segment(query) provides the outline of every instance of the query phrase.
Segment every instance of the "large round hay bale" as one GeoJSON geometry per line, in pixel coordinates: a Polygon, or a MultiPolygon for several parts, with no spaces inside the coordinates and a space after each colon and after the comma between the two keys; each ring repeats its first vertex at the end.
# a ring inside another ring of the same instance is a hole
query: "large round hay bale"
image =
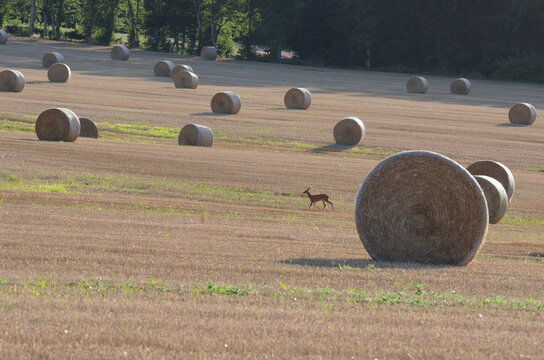
{"type": "Polygon", "coordinates": [[[536,119],[537,114],[536,109],[532,104],[526,103],[519,103],[514,105],[513,105],[509,111],[509,119],[510,123],[520,125],[530,125],[534,123],[536,119]]]}
{"type": "Polygon", "coordinates": [[[505,214],[507,209],[508,197],[504,188],[500,182],[488,176],[476,175],[475,178],[484,192],[488,208],[489,216],[489,224],[497,224],[502,219],[505,214]]]}
{"type": "Polygon", "coordinates": [[[0,73],[0,91],[20,92],[24,89],[25,83],[25,79],[22,73],[18,71],[14,70],[5,70],[0,73]]]}
{"type": "Polygon", "coordinates": [[[98,138],[98,129],[96,125],[91,119],[83,117],[79,117],[80,125],[80,132],[79,136],[81,137],[98,138]]]}
{"type": "Polygon", "coordinates": [[[71,70],[69,66],[63,63],[55,63],[49,67],[48,74],[48,78],[50,82],[55,82],[64,83],[69,81],[71,77],[71,70]]]}
{"type": "Polygon", "coordinates": [[[48,68],[52,65],[56,63],[64,63],[64,59],[63,55],[57,52],[51,52],[45,54],[42,59],[42,63],[43,67],[48,68]]]}
{"type": "Polygon", "coordinates": [[[35,130],[37,135],[40,140],[74,142],[78,137],[80,133],[80,122],[76,114],[69,109],[61,108],[52,108],[41,113],[38,118],[35,125],[35,130]]]}
{"type": "Polygon", "coordinates": [[[111,52],[111,59],[113,60],[122,61],[126,61],[128,60],[130,55],[130,51],[126,46],[122,45],[116,45],[112,47],[111,52]]]}
{"type": "Polygon", "coordinates": [[[483,161],[478,161],[468,166],[467,169],[472,175],[481,175],[488,176],[500,182],[508,195],[508,199],[510,202],[515,190],[515,180],[513,175],[509,168],[501,163],[495,161],[487,160],[481,160],[483,161]]]}
{"type": "Polygon", "coordinates": [[[302,109],[304,110],[310,107],[312,100],[311,93],[307,89],[303,88],[292,88],[287,91],[284,97],[284,102],[286,107],[290,109],[302,109]]]}
{"type": "Polygon", "coordinates": [[[362,121],[355,117],[346,117],[338,122],[335,126],[333,132],[334,137],[336,144],[340,145],[344,145],[355,146],[361,141],[365,134],[365,127],[362,121]]]}
{"type": "Polygon", "coordinates": [[[189,71],[194,73],[193,69],[192,67],[187,65],[179,64],[174,67],[171,72],[171,77],[173,81],[175,76],[179,71],[189,71]]]}
{"type": "Polygon", "coordinates": [[[241,100],[239,96],[235,92],[229,91],[223,91],[225,92],[220,92],[214,95],[211,101],[211,108],[214,113],[236,114],[240,111],[241,107],[241,100]]]}
{"type": "Polygon", "coordinates": [[[471,89],[471,84],[469,80],[465,78],[458,78],[453,81],[450,86],[450,90],[452,94],[456,94],[467,95],[470,93],[471,89]]]}
{"type": "Polygon", "coordinates": [[[376,260],[458,265],[466,265],[473,259],[483,244],[487,233],[488,221],[488,212],[484,194],[474,177],[460,165],[451,159],[436,153],[424,151],[406,151],[390,156],[379,163],[369,174],[360,187],[356,197],[355,221],[360,238],[367,252],[376,260]]]}
{"type": "Polygon", "coordinates": [[[211,46],[206,46],[201,49],[201,58],[205,60],[209,60],[213,61],[217,59],[217,50],[215,47],[211,46]]]}
{"type": "Polygon", "coordinates": [[[178,137],[178,145],[187,145],[209,147],[213,146],[213,133],[211,129],[205,126],[200,125],[196,124],[187,124],[182,128],[178,137]]]}
{"type": "Polygon", "coordinates": [[[2,29],[0,29],[0,44],[5,44],[7,43],[8,37],[7,33],[2,29]]]}
{"type": "Polygon", "coordinates": [[[174,78],[174,83],[176,88],[185,88],[196,89],[199,84],[199,80],[197,75],[192,72],[183,70],[182,71],[178,71],[174,78]]]}
{"type": "Polygon", "coordinates": [[[168,60],[162,60],[158,62],[157,62],[154,67],[154,72],[155,76],[166,77],[170,77],[172,71],[175,65],[172,61],[168,60]]]}
{"type": "Polygon", "coordinates": [[[422,94],[427,92],[428,88],[428,83],[426,79],[422,77],[416,76],[417,77],[413,77],[407,81],[406,86],[408,92],[411,93],[420,93],[422,94]]]}

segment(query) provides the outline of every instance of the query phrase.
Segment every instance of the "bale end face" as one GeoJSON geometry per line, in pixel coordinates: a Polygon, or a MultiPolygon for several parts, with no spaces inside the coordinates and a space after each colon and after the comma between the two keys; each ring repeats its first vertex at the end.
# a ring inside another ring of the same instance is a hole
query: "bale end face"
{"type": "Polygon", "coordinates": [[[454,94],[467,95],[470,93],[471,89],[471,84],[469,80],[465,78],[458,78],[451,83],[450,88],[451,93],[454,94]]]}
{"type": "Polygon", "coordinates": [[[225,92],[220,92],[214,95],[211,101],[211,108],[214,113],[233,114],[237,114],[241,108],[241,100],[239,96],[235,93],[231,91],[223,91],[225,92]]]}
{"type": "Polygon", "coordinates": [[[334,127],[333,134],[336,144],[341,145],[354,146],[358,144],[363,138],[365,134],[365,127],[362,121],[355,117],[348,117],[339,121],[334,127]]]}
{"type": "Polygon", "coordinates": [[[182,128],[178,137],[178,145],[186,145],[207,147],[211,147],[213,144],[213,133],[211,129],[205,126],[200,125],[196,124],[187,124],[182,128]]]}
{"type": "Polygon", "coordinates": [[[169,60],[162,60],[158,62],[157,62],[154,67],[154,72],[155,76],[164,77],[170,77],[172,71],[174,67],[175,66],[173,62],[169,60]]]}
{"type": "Polygon", "coordinates": [[[536,119],[537,114],[536,109],[532,104],[526,103],[518,103],[511,107],[509,111],[509,119],[510,123],[518,125],[530,125],[534,123],[536,119]]]}
{"type": "Polygon", "coordinates": [[[43,67],[48,68],[54,64],[57,63],[64,63],[64,59],[63,55],[57,52],[51,52],[45,54],[42,59],[42,63],[43,67]]]}
{"type": "Polygon", "coordinates": [[[111,60],[122,61],[126,61],[129,59],[130,55],[130,51],[126,46],[122,45],[115,45],[111,50],[110,56],[111,55],[111,60]]]}
{"type": "Polygon", "coordinates": [[[487,160],[481,160],[483,161],[478,161],[468,166],[467,169],[472,175],[481,175],[490,177],[498,181],[502,185],[506,192],[508,197],[508,201],[510,202],[512,197],[515,190],[515,180],[513,174],[508,167],[501,163],[495,161],[487,160]]]}
{"type": "Polygon", "coordinates": [[[217,58],[217,50],[215,47],[211,46],[206,46],[202,48],[201,53],[201,58],[205,60],[215,61],[217,58]]]}
{"type": "Polygon", "coordinates": [[[80,119],[79,117],[80,123],[80,132],[79,136],[82,137],[94,138],[98,138],[99,134],[98,129],[96,125],[91,119],[82,117],[80,119]]]}
{"type": "Polygon", "coordinates": [[[194,72],[192,67],[187,65],[179,64],[174,67],[171,72],[171,77],[173,81],[174,79],[176,74],[180,71],[185,71],[194,72]]]}
{"type": "Polygon", "coordinates": [[[48,74],[48,78],[50,82],[52,82],[65,83],[69,81],[71,77],[71,70],[69,66],[63,63],[55,63],[49,67],[48,74]]]}
{"type": "Polygon", "coordinates": [[[0,73],[0,91],[20,92],[24,90],[25,84],[25,80],[24,76],[21,72],[14,70],[5,70],[0,73]]]}
{"type": "Polygon", "coordinates": [[[286,92],[284,97],[284,101],[286,108],[293,109],[298,109],[305,110],[309,108],[312,101],[312,97],[310,92],[305,88],[292,88],[286,92]]]}
{"type": "Polygon", "coordinates": [[[507,209],[508,197],[506,192],[501,183],[489,176],[476,175],[475,178],[484,192],[488,208],[489,216],[489,224],[497,224],[504,216],[507,209]]]}
{"type": "Polygon", "coordinates": [[[182,70],[177,72],[174,78],[174,83],[176,88],[184,88],[195,89],[197,88],[199,84],[199,80],[197,75],[192,72],[184,70],[182,70]]]}
{"type": "Polygon", "coordinates": [[[8,40],[8,36],[6,32],[4,30],[0,29],[0,45],[6,44],[8,40]]]}
{"type": "Polygon", "coordinates": [[[76,114],[69,109],[61,108],[53,108],[45,111],[40,114],[36,122],[35,129],[37,136],[40,140],[74,142],[78,137],[80,133],[80,122],[76,114]]]}
{"type": "Polygon", "coordinates": [[[418,93],[422,94],[427,92],[428,88],[428,83],[426,79],[422,77],[417,76],[417,77],[410,78],[406,84],[407,91],[410,93],[418,93]]]}

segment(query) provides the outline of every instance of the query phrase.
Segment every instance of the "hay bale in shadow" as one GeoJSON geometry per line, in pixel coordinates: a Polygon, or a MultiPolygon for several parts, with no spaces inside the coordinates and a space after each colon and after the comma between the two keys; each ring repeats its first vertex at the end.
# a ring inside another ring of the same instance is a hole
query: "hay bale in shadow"
{"type": "Polygon", "coordinates": [[[80,133],[80,123],[79,119],[75,113],[68,109],[62,108],[52,108],[54,109],[49,109],[41,113],[38,118],[35,125],[35,129],[37,136],[40,140],[74,142],[78,137],[80,133]]]}
{"type": "Polygon", "coordinates": [[[470,93],[471,89],[471,84],[469,80],[465,78],[458,78],[453,81],[450,86],[450,90],[452,94],[468,95],[470,93]]]}
{"type": "Polygon", "coordinates": [[[197,88],[199,84],[199,80],[197,75],[192,72],[183,70],[177,72],[174,78],[174,83],[176,88],[186,88],[195,89],[197,88]]]}
{"type": "Polygon", "coordinates": [[[338,122],[335,126],[333,131],[333,135],[337,145],[344,145],[355,146],[361,141],[365,134],[365,127],[362,121],[355,117],[346,117],[338,122]]]}
{"type": "Polygon", "coordinates": [[[179,71],[189,71],[194,73],[194,72],[191,66],[181,64],[174,66],[174,67],[171,72],[171,77],[173,81],[175,76],[179,71]]]}
{"type": "Polygon", "coordinates": [[[209,147],[213,146],[213,133],[211,129],[205,126],[200,125],[196,124],[187,124],[182,128],[178,137],[178,145],[187,145],[209,147]]]}
{"type": "Polygon", "coordinates": [[[472,175],[481,175],[488,176],[500,182],[508,195],[508,199],[510,202],[515,190],[515,180],[513,175],[509,168],[503,164],[495,161],[487,160],[481,160],[483,161],[478,161],[468,166],[467,169],[472,175]]]}
{"type": "Polygon", "coordinates": [[[220,92],[214,95],[211,101],[211,108],[214,113],[236,114],[240,111],[241,107],[241,100],[239,96],[235,92],[229,91],[223,91],[225,92],[220,92]]]}
{"type": "Polygon", "coordinates": [[[532,104],[526,103],[519,103],[512,106],[509,111],[509,119],[510,123],[520,125],[530,125],[534,123],[536,119],[537,114],[536,109],[532,104]]]}
{"type": "Polygon", "coordinates": [[[45,54],[42,59],[42,63],[43,67],[48,68],[52,65],[56,63],[64,63],[64,59],[63,55],[58,52],[51,52],[45,54]]]}
{"type": "Polygon", "coordinates": [[[488,221],[488,211],[484,194],[474,177],[460,165],[451,159],[436,153],[424,151],[406,151],[388,157],[375,166],[361,185],[355,199],[355,221],[360,238],[367,252],[377,261],[393,261],[456,265],[466,265],[473,259],[483,244],[487,233],[488,221]]]}
{"type": "Polygon", "coordinates": [[[292,88],[287,91],[284,97],[284,101],[286,108],[293,109],[300,109],[304,110],[310,107],[312,101],[312,97],[310,92],[305,88],[292,88]]]}
{"type": "Polygon", "coordinates": [[[201,53],[201,58],[205,60],[209,60],[214,61],[217,59],[217,50],[215,47],[211,46],[206,46],[202,48],[201,53]]]}
{"type": "Polygon", "coordinates": [[[0,91],[20,92],[24,89],[25,83],[25,79],[22,73],[18,71],[14,70],[5,70],[0,72],[0,91]]]}
{"type": "Polygon", "coordinates": [[[2,29],[0,29],[0,44],[6,44],[8,40],[8,36],[6,32],[2,29]]]}
{"type": "Polygon", "coordinates": [[[408,92],[411,93],[418,93],[422,94],[427,92],[428,88],[428,83],[426,79],[422,77],[416,76],[417,77],[413,77],[407,81],[406,86],[408,92]]]}
{"type": "Polygon", "coordinates": [[[170,77],[172,71],[175,65],[172,61],[168,60],[160,60],[162,61],[157,62],[154,67],[154,72],[155,76],[164,77],[170,77]]]}
{"type": "Polygon", "coordinates": [[[110,55],[112,60],[121,61],[126,61],[129,59],[130,55],[130,51],[127,46],[121,45],[116,45],[112,47],[110,55]]]}
{"type": "Polygon", "coordinates": [[[64,83],[69,81],[71,77],[71,70],[69,66],[63,63],[55,63],[50,66],[48,70],[48,78],[50,82],[55,82],[64,83]]]}
{"type": "Polygon", "coordinates": [[[96,125],[91,119],[83,117],[79,117],[80,125],[80,132],[79,136],[82,137],[94,138],[98,138],[99,134],[98,129],[96,125]]]}
{"type": "Polygon", "coordinates": [[[489,216],[489,224],[497,224],[504,216],[507,209],[508,197],[506,192],[501,183],[491,177],[482,175],[476,175],[475,178],[484,192],[488,208],[489,216]]]}

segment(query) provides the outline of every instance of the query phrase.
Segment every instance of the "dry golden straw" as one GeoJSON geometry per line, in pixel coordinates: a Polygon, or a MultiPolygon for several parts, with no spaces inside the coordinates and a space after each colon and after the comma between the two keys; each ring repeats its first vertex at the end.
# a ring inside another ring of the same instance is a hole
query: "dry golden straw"
{"type": "Polygon", "coordinates": [[[64,83],[69,81],[71,77],[71,70],[69,66],[63,63],[56,63],[52,65],[51,65],[48,70],[48,77],[49,81],[54,82],[64,83]]]}
{"type": "Polygon", "coordinates": [[[172,61],[168,60],[160,60],[162,61],[157,62],[154,67],[154,72],[155,76],[164,77],[170,77],[172,71],[175,65],[172,61]]]}
{"type": "Polygon", "coordinates": [[[200,125],[196,124],[186,124],[181,130],[178,139],[178,145],[187,145],[209,147],[213,146],[213,133],[211,129],[205,126],[200,125]]]}
{"type": "Polygon", "coordinates": [[[215,47],[211,46],[206,46],[202,48],[201,53],[201,58],[205,60],[209,60],[213,61],[217,59],[217,50],[215,47]]]}
{"type": "Polygon", "coordinates": [[[22,73],[18,71],[14,70],[5,70],[0,73],[0,91],[20,92],[24,89],[25,83],[25,79],[22,73]]]}
{"type": "Polygon", "coordinates": [[[518,125],[530,125],[534,123],[536,119],[537,114],[536,109],[532,104],[526,103],[518,103],[511,107],[509,111],[509,119],[510,123],[518,125]]]}
{"type": "Polygon", "coordinates": [[[452,94],[468,95],[470,93],[471,89],[471,84],[469,80],[465,78],[458,78],[453,81],[450,86],[450,90],[452,94]]]}
{"type": "Polygon", "coordinates": [[[196,74],[192,72],[183,70],[177,72],[174,78],[174,83],[176,88],[183,88],[196,89],[199,84],[199,80],[196,74]]]}
{"type": "Polygon", "coordinates": [[[286,107],[290,109],[300,109],[304,110],[309,108],[311,104],[312,100],[311,93],[307,89],[303,88],[292,88],[287,91],[284,97],[284,102],[286,107]]]}
{"type": "Polygon", "coordinates": [[[484,194],[474,177],[460,165],[451,159],[436,153],[424,151],[406,151],[388,157],[375,166],[361,185],[356,197],[355,221],[360,238],[367,252],[377,261],[393,261],[456,265],[466,265],[473,259],[485,241],[488,224],[488,211],[484,194]]]}
{"type": "Polygon", "coordinates": [[[8,39],[8,35],[7,34],[4,30],[0,29],[0,44],[6,44],[8,39]]]}
{"type": "Polygon", "coordinates": [[[355,117],[346,117],[338,122],[335,126],[333,131],[333,135],[337,145],[344,145],[355,146],[361,141],[365,134],[365,127],[362,121],[355,117]]]}
{"type": "Polygon", "coordinates": [[[111,59],[113,60],[122,61],[126,61],[128,60],[130,55],[130,51],[126,46],[122,45],[116,45],[112,47],[111,52],[111,59]]]}
{"type": "Polygon", "coordinates": [[[51,52],[45,54],[42,59],[42,63],[43,67],[48,68],[52,65],[56,63],[63,63],[64,59],[63,55],[57,52],[51,52]]]}
{"type": "Polygon", "coordinates": [[[99,135],[97,126],[96,125],[92,120],[88,118],[81,117],[79,118],[80,124],[80,132],[79,136],[82,137],[94,138],[98,138],[99,135]]]}
{"type": "Polygon", "coordinates": [[[481,175],[488,176],[500,182],[508,195],[508,199],[510,202],[515,190],[515,180],[513,175],[509,168],[501,163],[495,161],[487,160],[481,160],[483,161],[478,161],[468,166],[467,169],[472,175],[481,175]]]}
{"type": "Polygon", "coordinates": [[[38,118],[35,125],[35,129],[37,136],[40,140],[74,142],[78,137],[80,133],[80,122],[76,114],[69,109],[61,108],[52,108],[54,109],[49,109],[41,113],[38,118]]]}
{"type": "Polygon", "coordinates": [[[484,192],[488,208],[489,216],[489,224],[497,224],[502,219],[505,214],[507,209],[508,197],[506,192],[501,183],[491,177],[482,175],[476,175],[475,178],[484,192]]]}
{"type": "Polygon", "coordinates": [[[181,65],[177,65],[172,69],[171,73],[171,77],[173,81],[175,76],[179,71],[189,71],[194,73],[194,72],[191,66],[180,64],[181,65]]]}
{"type": "Polygon", "coordinates": [[[211,108],[214,113],[236,114],[240,111],[241,107],[241,100],[239,96],[235,93],[231,91],[223,91],[225,92],[220,92],[214,95],[211,101],[211,108]]]}
{"type": "Polygon", "coordinates": [[[410,93],[420,93],[422,94],[427,92],[428,88],[428,83],[426,79],[422,77],[417,76],[408,80],[406,84],[407,91],[410,93]]]}

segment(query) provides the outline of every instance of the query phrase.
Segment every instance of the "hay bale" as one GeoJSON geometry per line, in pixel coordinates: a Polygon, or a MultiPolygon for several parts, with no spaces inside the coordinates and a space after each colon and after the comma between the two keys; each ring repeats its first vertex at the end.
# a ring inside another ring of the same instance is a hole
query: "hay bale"
{"type": "Polygon", "coordinates": [[[69,66],[63,63],[56,63],[50,66],[47,74],[50,82],[55,82],[64,83],[69,81],[71,77],[71,70],[69,66]]]}
{"type": "Polygon", "coordinates": [[[80,125],[80,131],[79,136],[81,137],[98,138],[98,130],[96,125],[91,119],[83,117],[79,117],[80,125]]]}
{"type": "Polygon", "coordinates": [[[42,59],[42,63],[43,67],[48,68],[52,65],[56,63],[64,63],[64,59],[63,55],[57,52],[51,52],[45,54],[42,59]]]}
{"type": "Polygon", "coordinates": [[[185,88],[196,89],[199,84],[199,80],[197,75],[192,72],[183,70],[182,71],[178,71],[174,78],[174,83],[176,88],[185,88]]]}
{"type": "Polygon", "coordinates": [[[475,178],[484,192],[488,208],[489,216],[489,224],[497,224],[502,219],[505,214],[507,209],[508,197],[504,188],[500,182],[488,176],[476,175],[475,178]]]}
{"type": "Polygon", "coordinates": [[[410,93],[418,93],[422,94],[427,92],[428,88],[428,83],[426,79],[422,77],[417,76],[408,80],[406,84],[407,91],[410,93]]]}
{"type": "Polygon", "coordinates": [[[25,79],[22,73],[18,71],[14,70],[5,70],[0,73],[0,91],[20,92],[24,89],[25,83],[25,79]]]}
{"type": "Polygon", "coordinates": [[[0,29],[0,44],[6,44],[8,39],[8,35],[7,34],[4,30],[0,29]]]}
{"type": "Polygon", "coordinates": [[[239,96],[235,92],[229,91],[223,91],[225,92],[220,92],[214,95],[211,101],[211,108],[214,113],[236,114],[240,111],[241,107],[241,100],[239,96]]]}
{"type": "Polygon", "coordinates": [[[121,61],[126,61],[128,60],[130,55],[130,51],[126,46],[122,45],[116,45],[112,47],[111,52],[111,58],[112,60],[121,61]]]}
{"type": "Polygon", "coordinates": [[[179,71],[185,71],[194,72],[191,66],[180,64],[181,65],[177,65],[172,69],[171,73],[171,77],[173,81],[175,76],[179,71]]]}
{"type": "Polygon", "coordinates": [[[312,100],[311,93],[307,89],[303,88],[292,88],[288,90],[284,97],[284,102],[286,107],[290,109],[300,109],[304,110],[310,107],[312,100]]]}
{"type": "Polygon", "coordinates": [[[458,78],[453,81],[450,86],[450,90],[452,94],[468,95],[470,93],[471,89],[471,84],[469,80],[465,78],[458,78]]]}
{"type": "Polygon", "coordinates": [[[200,125],[196,124],[186,124],[181,130],[178,139],[178,145],[187,145],[209,147],[213,146],[213,133],[211,129],[205,126],[200,125]]]}
{"type": "Polygon", "coordinates": [[[511,107],[509,111],[509,119],[510,123],[520,125],[530,125],[534,123],[537,115],[536,108],[532,105],[528,103],[518,103],[511,107]]]}
{"type": "Polygon", "coordinates": [[[172,71],[175,65],[172,61],[168,60],[162,60],[158,62],[157,62],[154,67],[154,72],[155,76],[166,77],[170,77],[172,71]]]}
{"type": "Polygon", "coordinates": [[[333,132],[334,137],[336,144],[341,145],[346,145],[355,146],[361,141],[365,134],[365,127],[362,121],[355,117],[346,117],[338,122],[335,126],[333,132]]]}
{"type": "Polygon", "coordinates": [[[472,175],[481,175],[488,176],[500,182],[508,195],[508,199],[510,202],[515,190],[515,180],[513,175],[509,168],[501,163],[495,161],[487,160],[481,160],[483,161],[478,161],[468,166],[467,169],[472,175]]]}
{"type": "Polygon", "coordinates": [[[202,48],[201,53],[201,58],[205,60],[209,60],[214,61],[217,59],[217,50],[215,47],[211,46],[206,46],[202,48]]]}
{"type": "Polygon", "coordinates": [[[460,165],[451,159],[436,153],[424,151],[406,151],[391,156],[383,160],[373,169],[362,183],[356,196],[355,221],[360,238],[367,252],[377,261],[395,261],[458,265],[466,265],[473,259],[483,244],[487,233],[488,221],[488,212],[484,194],[474,177],[460,165]]]}
{"type": "Polygon", "coordinates": [[[35,129],[37,136],[40,140],[74,142],[78,137],[80,133],[80,122],[76,114],[69,109],[61,108],[52,108],[41,113],[38,118],[35,125],[35,129]]]}

